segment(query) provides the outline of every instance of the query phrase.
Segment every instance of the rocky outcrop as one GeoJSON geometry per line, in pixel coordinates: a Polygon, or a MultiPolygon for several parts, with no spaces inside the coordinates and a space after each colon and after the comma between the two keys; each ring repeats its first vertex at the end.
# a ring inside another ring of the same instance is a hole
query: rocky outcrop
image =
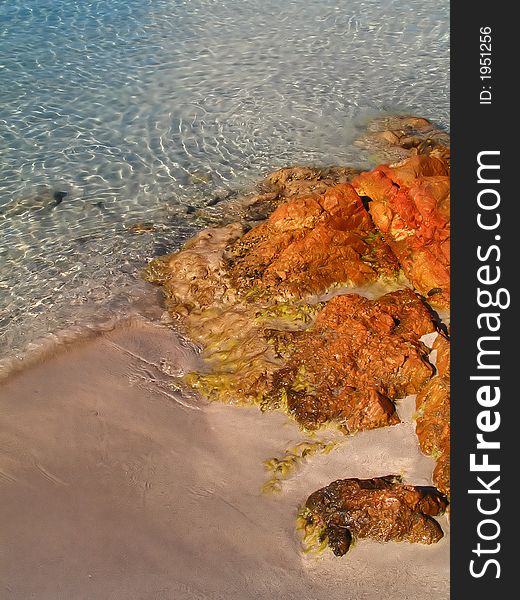
{"type": "Polygon", "coordinates": [[[219,228],[208,228],[189,241],[180,252],[153,260],[146,270],[146,279],[162,285],[170,313],[180,320],[189,337],[201,346],[205,368],[185,376],[185,381],[208,398],[234,403],[258,404],[265,408],[282,408],[307,429],[315,429],[332,422],[348,433],[398,423],[394,402],[404,396],[418,393],[434,372],[419,337],[435,330],[428,310],[412,290],[406,288],[384,295],[377,300],[343,291],[379,284],[381,289],[399,286],[397,256],[413,283],[431,299],[446,299],[450,277],[443,261],[444,233],[449,234],[449,213],[442,201],[417,191],[428,185],[442,189],[449,182],[443,160],[418,154],[397,167],[382,166],[371,172],[354,176],[353,183],[363,195],[370,196],[369,212],[351,183],[336,183],[352,174],[338,168],[327,172],[309,168],[285,168],[268,177],[268,185],[277,187],[277,198],[290,197],[272,211],[267,219],[246,232],[243,224],[235,223],[219,228]],[[325,293],[338,296],[320,303],[325,293]]]}
{"type": "Polygon", "coordinates": [[[374,223],[396,256],[405,274],[417,291],[428,299],[433,306],[443,309],[449,309],[450,284],[450,186],[448,165],[440,158],[420,155],[411,158],[398,165],[393,166],[381,165],[372,171],[355,176],[352,183],[359,195],[368,197],[370,214],[374,223]]]}
{"type": "MultiPolygon", "coordinates": [[[[291,412],[304,427],[314,428],[333,420],[349,431],[397,423],[393,401],[404,389],[419,389],[413,381],[432,375],[426,362],[422,361],[418,340],[423,331],[417,334],[414,342],[398,342],[394,355],[396,360],[420,363],[421,375],[412,373],[412,369],[402,368],[389,387],[371,383],[366,392],[360,388],[371,380],[369,373],[362,382],[352,366],[342,365],[350,374],[350,383],[341,399],[344,408],[328,406],[313,414],[295,405],[292,388],[283,389],[281,370],[297,345],[297,337],[311,325],[322,307],[318,295],[339,289],[343,286],[398,285],[398,264],[392,252],[379,235],[355,190],[347,183],[340,183],[319,194],[298,196],[280,205],[267,220],[244,234],[244,226],[236,223],[220,228],[208,228],[193,238],[177,253],[156,259],[149,264],[145,276],[150,281],[162,285],[169,313],[180,320],[190,338],[200,344],[206,367],[202,372],[188,374],[184,380],[208,398],[237,403],[259,403],[263,408],[282,406],[291,412]],[[279,399],[287,392],[291,399],[290,406],[279,399]]],[[[272,178],[280,185],[290,186],[294,181],[294,170],[278,171],[272,178]]],[[[431,332],[433,326],[420,302],[409,290],[399,296],[417,304],[431,332]]],[[[329,185],[328,180],[316,179],[316,171],[306,170],[312,185],[329,185]]],[[[350,360],[347,349],[349,336],[342,333],[345,360],[350,360]]],[[[365,338],[377,339],[376,329],[370,332],[367,316],[365,338]]],[[[332,314],[333,308],[325,311],[324,315],[332,314]]],[[[382,376],[381,368],[373,375],[382,376]]],[[[396,340],[400,334],[392,333],[396,340]]]]}
{"type": "Polygon", "coordinates": [[[428,350],[418,339],[423,335],[433,330],[433,325],[428,311],[411,290],[407,289],[386,294],[378,300],[371,300],[356,294],[338,296],[329,301],[317,315],[314,325],[303,332],[293,335],[292,346],[284,367],[273,373],[271,398],[280,402],[307,429],[315,429],[326,423],[332,422],[348,433],[399,423],[395,410],[395,400],[417,393],[434,372],[427,358],[428,350]]]}
{"type": "Polygon", "coordinates": [[[243,293],[257,292],[277,299],[300,298],[322,294],[332,287],[368,285],[380,279],[395,280],[399,270],[399,266],[392,252],[376,230],[359,196],[350,184],[338,184],[321,195],[302,196],[286,202],[277,208],[266,221],[245,234],[230,247],[228,254],[228,271],[234,286],[243,293]]]}
{"type": "Polygon", "coordinates": [[[205,230],[187,243],[180,252],[152,261],[147,270],[147,280],[162,284],[170,312],[180,319],[190,338],[201,346],[205,369],[185,376],[185,381],[208,398],[234,403],[259,404],[264,408],[282,408],[308,430],[333,422],[347,433],[399,423],[394,402],[400,398],[417,392],[434,371],[427,359],[428,351],[418,338],[435,329],[428,311],[411,289],[397,290],[374,301],[357,294],[341,294],[326,302],[316,302],[316,296],[338,285],[362,285],[383,279],[395,281],[395,259],[375,230],[357,194],[348,184],[339,184],[320,196],[299,198],[282,204],[266,222],[243,236],[240,225],[205,230]],[[302,302],[302,297],[314,302],[302,302]]]}
{"type": "MultiPolygon", "coordinates": [[[[258,193],[223,205],[238,221],[204,230],[173,254],[151,261],[144,278],[163,287],[167,309],[201,350],[202,367],[184,376],[183,381],[209,399],[283,410],[308,431],[331,424],[348,434],[399,423],[395,402],[408,395],[417,394],[417,432],[422,450],[437,460],[433,481],[449,498],[449,342],[440,334],[437,339],[437,375],[421,337],[436,330],[430,305],[441,313],[449,309],[449,155],[445,134],[419,118],[401,117],[382,123],[365,138],[379,147],[385,145],[406,159],[393,165],[384,164],[365,174],[350,168],[289,167],[272,173],[259,185],[258,193]]],[[[305,528],[314,530],[340,555],[347,551],[352,537],[435,543],[443,534],[431,516],[445,509],[446,499],[432,490],[404,485],[394,477],[367,480],[341,480],[313,494],[307,502],[305,528]]]]}
{"type": "Polygon", "coordinates": [[[376,229],[360,198],[350,184],[336,184],[322,194],[298,196],[282,204],[271,213],[268,219],[244,234],[245,226],[239,222],[222,227],[206,229],[185,244],[181,251],[152,260],[145,272],[146,280],[163,285],[169,309],[176,313],[185,313],[217,303],[226,304],[247,296],[265,304],[285,299],[300,299],[325,293],[332,288],[369,285],[379,280],[396,285],[400,267],[391,250],[376,229]]]}
{"type": "Polygon", "coordinates": [[[442,513],[447,505],[446,499],[434,488],[405,485],[394,475],[366,480],[356,479],[346,479],[335,481],[310,495],[299,517],[299,525],[304,533],[304,538],[307,544],[326,543],[337,556],[342,556],[348,551],[353,541],[359,538],[369,538],[379,542],[398,541],[416,542],[426,544],[437,543],[443,536],[442,529],[432,517],[442,513]]]}

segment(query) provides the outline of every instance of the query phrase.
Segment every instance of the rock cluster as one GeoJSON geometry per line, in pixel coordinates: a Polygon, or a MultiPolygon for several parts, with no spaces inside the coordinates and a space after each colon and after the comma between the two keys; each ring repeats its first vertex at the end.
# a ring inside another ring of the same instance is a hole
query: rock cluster
{"type": "MultiPolygon", "coordinates": [[[[205,368],[184,377],[184,381],[210,399],[283,409],[308,431],[331,423],[348,433],[399,423],[394,402],[405,396],[417,393],[417,430],[422,450],[438,460],[434,480],[440,491],[449,495],[449,371],[445,337],[439,336],[437,374],[421,337],[436,330],[434,310],[449,310],[449,156],[445,136],[423,120],[396,121],[402,128],[375,131],[378,142],[407,151],[408,157],[396,165],[383,164],[366,173],[345,167],[292,167],[276,171],[261,184],[259,193],[234,203],[241,221],[202,231],[177,252],[150,262],[144,278],[162,286],[168,311],[200,347],[205,368]]],[[[357,537],[437,541],[440,532],[418,508],[432,502],[440,509],[439,497],[382,477],[369,484],[338,482],[331,484],[342,516],[340,499],[355,498],[375,522],[385,498],[399,506],[395,522],[386,529],[353,525],[347,528],[357,537]]],[[[332,525],[335,517],[322,515],[314,501],[307,505],[327,524],[329,541],[340,535],[332,525]]]]}

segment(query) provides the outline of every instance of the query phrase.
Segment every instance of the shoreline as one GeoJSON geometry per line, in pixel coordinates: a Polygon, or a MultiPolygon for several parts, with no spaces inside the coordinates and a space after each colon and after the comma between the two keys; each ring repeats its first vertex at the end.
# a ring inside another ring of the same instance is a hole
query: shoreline
{"type": "Polygon", "coordinates": [[[406,482],[429,486],[434,461],[421,453],[411,421],[354,435],[327,456],[311,456],[282,486],[282,493],[266,495],[259,490],[267,477],[261,462],[304,439],[296,424],[279,412],[260,413],[257,407],[238,407],[206,402],[196,395],[182,396],[168,388],[169,378],[161,367],[164,361],[185,371],[199,360],[168,328],[137,321],[70,346],[4,381],[0,393],[6,424],[1,472],[5,496],[1,511],[5,541],[11,552],[2,558],[6,598],[25,598],[36,592],[39,598],[73,597],[178,598],[269,598],[274,596],[343,598],[350,592],[361,598],[387,597],[449,598],[449,524],[444,516],[441,521],[446,537],[433,546],[360,540],[347,558],[338,560],[330,554],[304,556],[293,524],[297,508],[309,491],[338,477],[368,477],[404,469],[406,482]]]}
{"type": "MultiPolygon", "coordinates": [[[[449,338],[444,337],[449,311],[449,265],[422,254],[423,245],[449,243],[449,153],[444,134],[420,117],[394,118],[404,129],[368,128],[364,143],[399,160],[364,173],[353,167],[291,167],[274,172],[256,187],[258,191],[219,203],[220,226],[203,229],[175,253],[154,259],[141,275],[148,282],[163,285],[164,303],[151,285],[124,318],[100,322],[96,328],[59,332],[7,367],[0,361],[0,401],[6,415],[0,478],[8,494],[0,513],[12,552],[5,562],[8,597],[97,597],[264,598],[280,596],[308,598],[379,597],[449,597],[449,516],[433,511],[402,516],[398,496],[360,502],[367,515],[385,536],[394,519],[394,538],[360,534],[343,560],[308,544],[308,526],[317,527],[320,545],[337,552],[317,512],[309,517],[309,491],[327,495],[334,483],[368,480],[366,490],[393,479],[399,489],[414,494],[433,494],[432,481],[449,500],[449,439],[445,435],[446,407],[449,412],[449,338]],[[437,537],[428,539],[425,529],[409,538],[400,533],[418,518],[429,522],[437,537]],[[391,228],[385,214],[398,215],[404,208],[405,222],[391,228]],[[395,186],[400,195],[387,195],[380,183],[395,186]],[[411,215],[429,215],[415,224],[411,215]],[[236,219],[226,224],[226,210],[236,219]]],[[[349,535],[355,521],[341,526],[349,535]]]]}

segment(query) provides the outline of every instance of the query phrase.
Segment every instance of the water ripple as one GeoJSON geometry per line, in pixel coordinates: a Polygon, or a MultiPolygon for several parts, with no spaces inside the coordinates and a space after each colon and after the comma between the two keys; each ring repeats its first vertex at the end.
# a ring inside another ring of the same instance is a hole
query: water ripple
{"type": "Polygon", "coordinates": [[[203,206],[209,194],[218,189],[247,185],[272,168],[291,163],[342,163],[362,160],[350,141],[367,114],[400,110],[419,113],[449,127],[449,4],[447,0],[325,0],[321,2],[260,0],[94,0],[74,3],[64,0],[14,0],[0,4],[0,335],[4,336],[0,357],[21,353],[27,345],[58,330],[129,312],[136,297],[145,292],[136,282],[138,269],[153,255],[176,247],[201,224],[184,207],[203,206]],[[155,223],[155,233],[132,234],[130,226],[141,221],[155,223]]]}

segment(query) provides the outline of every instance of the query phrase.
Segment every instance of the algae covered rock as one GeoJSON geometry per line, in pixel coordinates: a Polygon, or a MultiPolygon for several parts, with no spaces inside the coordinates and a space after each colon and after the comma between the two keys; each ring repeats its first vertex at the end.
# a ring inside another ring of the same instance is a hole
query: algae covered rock
{"type": "MultiPolygon", "coordinates": [[[[200,372],[187,374],[184,381],[208,398],[233,403],[259,403],[263,408],[286,407],[280,400],[280,371],[294,351],[299,336],[312,325],[323,306],[317,296],[340,286],[358,286],[385,281],[396,285],[399,266],[393,254],[377,232],[359,196],[349,184],[343,183],[329,188],[322,195],[298,196],[279,206],[266,221],[244,234],[244,226],[237,223],[218,228],[208,228],[193,238],[178,252],[154,260],[146,268],[145,279],[163,286],[169,312],[181,321],[182,327],[191,339],[200,345],[205,367],[200,372]]],[[[359,396],[358,411],[366,410],[368,416],[354,428],[366,428],[396,422],[392,403],[373,391],[359,396]],[[380,418],[380,406],[389,417],[380,418]],[[365,405],[370,400],[370,411],[365,405]]],[[[287,186],[295,175],[294,170],[276,172],[274,180],[287,186]]],[[[311,425],[310,419],[300,419],[302,426],[311,425]]],[[[315,171],[305,171],[314,183],[315,171]]],[[[292,413],[298,418],[298,411],[292,413]]]]}
{"type": "MultiPolygon", "coordinates": [[[[231,403],[258,404],[263,408],[280,408],[295,418],[303,428],[312,430],[331,422],[347,433],[398,423],[394,400],[418,392],[434,371],[427,359],[427,349],[419,340],[420,336],[435,330],[429,312],[411,289],[402,289],[373,300],[357,294],[344,293],[320,303],[320,294],[338,294],[348,288],[380,284],[390,287],[398,285],[399,266],[393,253],[376,229],[360,197],[349,183],[338,183],[320,195],[297,196],[276,208],[266,221],[246,232],[241,224],[206,229],[191,240],[177,253],[151,261],[145,278],[164,287],[169,313],[179,318],[186,333],[200,346],[204,368],[185,376],[184,381],[207,397],[231,403]]],[[[275,181],[290,181],[292,170],[275,173],[275,181]]]]}
{"type": "Polygon", "coordinates": [[[348,551],[353,541],[358,538],[369,538],[379,542],[402,541],[429,544],[438,542],[443,536],[442,527],[431,517],[442,513],[447,505],[447,501],[435,488],[406,485],[402,483],[400,478],[391,475],[372,479],[349,479],[337,480],[311,494],[299,516],[299,528],[303,530],[305,543],[328,545],[337,556],[342,556],[348,551]]]}
{"type": "Polygon", "coordinates": [[[244,228],[239,222],[218,228],[206,228],[187,242],[180,251],[151,260],[142,275],[149,282],[161,285],[164,293],[167,307],[174,316],[184,316],[195,310],[208,307],[217,303],[223,304],[233,299],[233,289],[226,272],[224,254],[226,248],[243,234],[244,228]]]}
{"type": "Polygon", "coordinates": [[[186,318],[184,325],[192,340],[200,345],[205,368],[200,371],[187,374],[183,381],[200,392],[205,398],[233,404],[250,404],[261,403],[270,389],[272,374],[283,365],[283,361],[269,342],[265,334],[265,328],[256,320],[257,308],[238,303],[220,307],[214,307],[201,311],[194,311],[186,318]]]}

